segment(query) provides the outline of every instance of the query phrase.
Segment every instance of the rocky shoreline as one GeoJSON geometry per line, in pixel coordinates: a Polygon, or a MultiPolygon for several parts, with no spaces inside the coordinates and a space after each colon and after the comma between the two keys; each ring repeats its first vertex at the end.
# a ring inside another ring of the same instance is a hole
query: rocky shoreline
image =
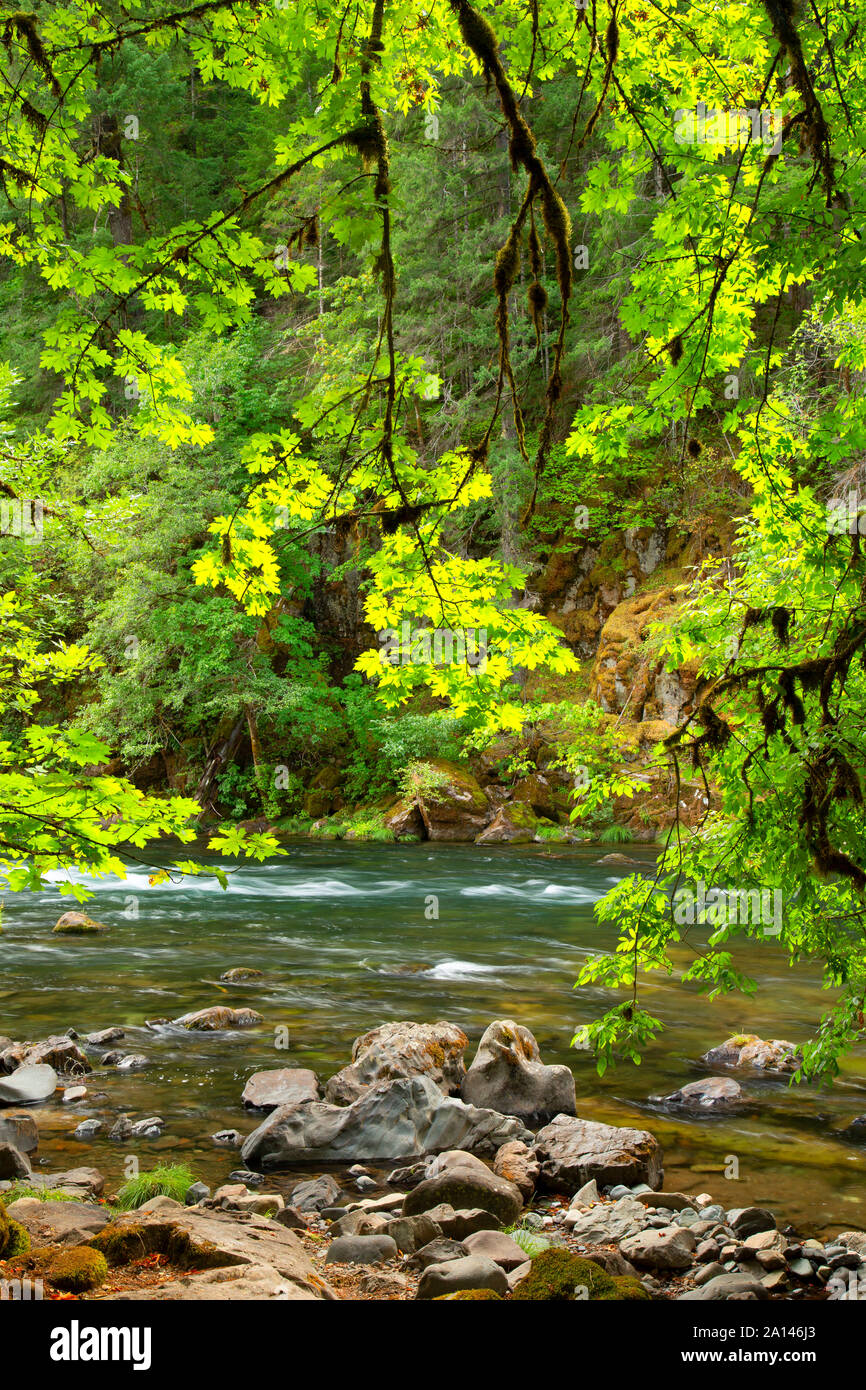
{"type": "MultiPolygon", "coordinates": [[[[355,1039],[350,1062],[323,1084],[306,1068],[286,1067],[250,1074],[240,1097],[240,1113],[258,1120],[251,1132],[220,1130],[210,1137],[226,1154],[226,1180],[214,1190],[195,1180],[181,1194],[152,1196],[131,1210],[121,1210],[98,1168],[79,1167],[52,1174],[32,1168],[40,1138],[30,1105],[74,1102],[94,1067],[145,1065],[146,1058],[123,1052],[121,1027],[21,1044],[0,1038],[0,1294],[109,1299],[468,1299],[632,1301],[847,1300],[866,1298],[866,1232],[845,1231],[825,1241],[801,1237],[777,1214],[758,1206],[730,1207],[710,1192],[665,1192],[662,1147],[649,1131],[579,1119],[571,1070],[545,1064],[530,1030],[506,1019],[489,1024],[468,1067],[466,1034],[450,1022],[384,1024],[355,1039]],[[312,1167],[320,1175],[292,1183],[291,1172],[312,1167]]],[[[702,1059],[715,1068],[789,1073],[796,1062],[792,1044],[741,1034],[702,1059]]],[[[735,1105],[739,1086],[732,1078],[715,1076],[685,1086],[664,1101],[704,1109],[735,1105]]],[[[171,1021],[191,1031],[231,1031],[260,1019],[253,1011],[216,1006],[171,1021]]],[[[109,1136],[117,1142],[162,1134],[162,1116],[115,1116],[109,1136]]],[[[74,1133],[84,1143],[105,1122],[88,1119],[74,1133]]]]}

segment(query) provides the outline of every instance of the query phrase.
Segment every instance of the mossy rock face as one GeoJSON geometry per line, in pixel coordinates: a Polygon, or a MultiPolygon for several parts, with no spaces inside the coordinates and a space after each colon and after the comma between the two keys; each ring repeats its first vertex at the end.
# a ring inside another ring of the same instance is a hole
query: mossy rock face
{"type": "Polygon", "coordinates": [[[104,1255],[109,1265],[114,1266],[125,1264],[151,1253],[158,1248],[153,1235],[164,1228],[154,1225],[131,1223],[118,1224],[110,1223],[101,1230],[89,1243],[89,1247],[104,1255]]]}
{"type": "Polygon", "coordinates": [[[74,1246],[57,1255],[48,1266],[46,1273],[48,1279],[56,1287],[69,1292],[85,1292],[98,1287],[107,1279],[108,1267],[106,1259],[100,1252],[87,1246],[74,1246]]]}
{"type": "Polygon", "coordinates": [[[8,1260],[29,1252],[31,1243],[29,1233],[21,1224],[9,1217],[4,1205],[0,1204],[0,1259],[8,1260]]]}
{"type": "Polygon", "coordinates": [[[519,1282],[512,1298],[519,1301],[566,1301],[607,1300],[616,1297],[616,1280],[593,1262],[575,1255],[561,1248],[551,1248],[540,1253],[532,1259],[530,1272],[519,1282]]]}
{"type": "Polygon", "coordinates": [[[505,1301],[500,1294],[490,1289],[467,1289],[457,1291],[453,1293],[438,1296],[434,1301],[505,1301]]]}
{"type": "Polygon", "coordinates": [[[194,1239],[189,1232],[168,1222],[129,1222],[122,1219],[118,1222],[109,1224],[89,1242],[89,1247],[103,1254],[111,1266],[130,1263],[152,1253],[163,1254],[174,1267],[182,1269],[207,1269],[234,1263],[210,1241],[194,1239]]]}
{"type": "Polygon", "coordinates": [[[84,936],[100,935],[108,932],[108,927],[80,912],[73,911],[63,914],[53,928],[53,934],[84,936]]]}

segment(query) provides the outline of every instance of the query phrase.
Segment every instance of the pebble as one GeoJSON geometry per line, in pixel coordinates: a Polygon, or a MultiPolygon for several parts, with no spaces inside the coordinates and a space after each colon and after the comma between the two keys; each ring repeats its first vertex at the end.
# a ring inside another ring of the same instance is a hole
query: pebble
{"type": "Polygon", "coordinates": [[[86,1086],[81,1085],[66,1088],[63,1093],[63,1103],[75,1103],[85,1098],[88,1094],[86,1086]]]}

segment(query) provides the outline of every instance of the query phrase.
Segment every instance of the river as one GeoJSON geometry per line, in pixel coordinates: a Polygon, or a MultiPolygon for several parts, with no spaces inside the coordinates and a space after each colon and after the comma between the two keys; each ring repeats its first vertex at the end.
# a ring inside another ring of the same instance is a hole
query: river
{"type": "MultiPolygon", "coordinates": [[[[55,893],[6,896],[0,941],[0,1034],[35,1039],[73,1027],[81,1033],[117,1024],[128,1029],[123,1050],[147,1055],[148,1069],[130,1074],[97,1070],[88,1079],[88,1098],[75,1106],[53,1103],[35,1109],[49,1171],[85,1162],[101,1167],[112,1189],[122,1180],[127,1147],[106,1139],[114,1113],[165,1117],[165,1135],[135,1148],[144,1166],[168,1155],[185,1160],[206,1182],[222,1182],[240,1158],[212,1145],[209,1136],[222,1127],[249,1132],[258,1121],[239,1104],[244,1081],[251,1071],[289,1065],[312,1067],[324,1078],[349,1061],[352,1039],[383,1021],[446,1019],[462,1026],[474,1044],[491,1019],[510,1017],[533,1030],[545,1061],[568,1063],[575,1075],[581,1117],[651,1128],[664,1145],[667,1189],[711,1192],[728,1206],[762,1203],[810,1234],[866,1224],[865,1152],[834,1133],[866,1109],[866,1058],[861,1048],[830,1091],[790,1087],[780,1080],[743,1078],[750,1105],[734,1118],[672,1117],[649,1100],[701,1075],[697,1057],[736,1031],[803,1041],[829,1002],[813,969],[790,969],[778,948],[747,944],[735,957],[760,982],[757,997],[730,996],[712,1003],[674,977],[648,982],[642,1002],[668,1025],[639,1068],[625,1062],[599,1079],[592,1059],[568,1046],[575,1026],[597,1015],[609,996],[601,989],[572,989],[581,962],[614,941],[613,928],[596,923],[592,907],[623,870],[599,862],[606,850],[597,848],[292,843],[285,858],[239,868],[224,892],[209,878],[149,886],[146,869],[132,868],[126,880],[99,880],[85,910],[111,927],[108,936],[92,939],[51,936],[53,923],[76,902],[55,893]],[[265,1017],[257,1029],[221,1034],[147,1029],[144,1022],[220,1003],[252,1006],[265,1017]],[[245,964],[261,969],[265,978],[233,987],[218,982],[224,969],[245,964]],[[70,1138],[76,1124],[92,1115],[110,1121],[89,1145],[70,1138]],[[275,1046],[288,1030],[289,1050],[275,1046]]],[[[628,846],[628,851],[649,869],[653,852],[628,846]]]]}

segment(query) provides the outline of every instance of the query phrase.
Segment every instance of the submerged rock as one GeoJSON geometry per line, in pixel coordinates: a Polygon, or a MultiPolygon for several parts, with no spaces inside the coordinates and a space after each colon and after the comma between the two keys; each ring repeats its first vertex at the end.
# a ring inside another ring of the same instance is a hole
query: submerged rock
{"type": "Polygon", "coordinates": [[[355,1039],[352,1049],[352,1062],[329,1079],[325,1089],[325,1099],[332,1104],[348,1105],[360,1097],[369,1086],[382,1082],[425,1075],[446,1094],[459,1094],[465,1073],[463,1054],[469,1040],[461,1028],[445,1021],[423,1024],[404,1021],[384,1024],[355,1039]]]}
{"type": "Polygon", "coordinates": [[[543,1065],[537,1042],[529,1030],[511,1020],[500,1020],[490,1024],[481,1038],[476,1055],[464,1078],[462,1089],[463,1098],[469,1103],[519,1117],[529,1121],[547,1119],[555,1115],[574,1115],[576,1110],[574,1079],[569,1068],[563,1065],[543,1065]]]}
{"type": "Polygon", "coordinates": [[[740,1034],[731,1037],[721,1045],[708,1051],[700,1060],[702,1064],[709,1066],[720,1066],[786,1074],[796,1071],[802,1059],[798,1046],[786,1040],[764,1040],[756,1035],[740,1034]]]}
{"type": "Polygon", "coordinates": [[[8,1111],[0,1115],[0,1142],[11,1144],[23,1153],[28,1154],[34,1151],[38,1145],[38,1130],[36,1122],[31,1115],[25,1112],[8,1111]]]}
{"type": "Polygon", "coordinates": [[[254,979],[263,978],[263,972],[255,968],[247,967],[233,967],[222,973],[219,978],[221,982],[232,983],[239,983],[248,981],[254,979]]]}
{"type": "Polygon", "coordinates": [[[84,936],[100,935],[109,931],[107,926],[78,911],[71,911],[62,915],[53,928],[53,934],[84,936]]]}
{"type": "Polygon", "coordinates": [[[297,1106],[277,1108],[245,1142],[241,1154],[247,1164],[267,1171],[303,1162],[349,1162],[408,1158],[458,1147],[492,1155],[503,1143],[514,1138],[526,1140],[532,1137],[519,1121],[445,1096],[427,1075],[375,1085],[346,1108],[322,1102],[304,1102],[297,1106]]]}
{"type": "Polygon", "coordinates": [[[660,1099],[659,1103],[672,1107],[680,1107],[692,1110],[701,1110],[726,1111],[742,1103],[744,1098],[740,1085],[733,1078],[721,1077],[709,1077],[689,1083],[673,1093],[660,1099]]]}
{"type": "Polygon", "coordinates": [[[173,1024],[191,1031],[218,1031],[255,1026],[263,1021],[263,1016],[250,1008],[234,1009],[220,1005],[189,1013],[173,1020],[173,1024]]]}

